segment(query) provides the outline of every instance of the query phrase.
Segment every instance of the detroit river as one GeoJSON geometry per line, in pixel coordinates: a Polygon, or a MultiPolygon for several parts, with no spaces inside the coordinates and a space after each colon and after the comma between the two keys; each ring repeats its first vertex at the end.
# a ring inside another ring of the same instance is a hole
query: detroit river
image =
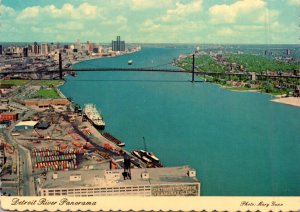
{"type": "MultiPolygon", "coordinates": [[[[174,73],[102,72],[92,72],[86,73],[80,72],[76,78],[68,77],[66,82],[61,88],[64,94],[82,106],[86,103],[95,103],[106,120],[106,130],[116,137],[125,142],[127,150],[143,149],[142,136],[146,138],[148,150],[154,152],[166,166],[189,165],[197,170],[197,175],[201,182],[201,195],[214,196],[230,195],[235,196],[243,195],[260,196],[287,196],[300,195],[300,170],[299,161],[300,139],[300,108],[271,102],[272,97],[265,94],[227,91],[213,84],[200,82],[192,84],[190,75],[174,73]]],[[[166,64],[158,67],[173,68],[169,63],[180,54],[191,52],[191,48],[153,48],[147,47],[136,53],[117,57],[86,61],[76,64],[73,68],[118,67],[128,67],[127,60],[133,60],[133,67],[151,67],[166,64]]]]}

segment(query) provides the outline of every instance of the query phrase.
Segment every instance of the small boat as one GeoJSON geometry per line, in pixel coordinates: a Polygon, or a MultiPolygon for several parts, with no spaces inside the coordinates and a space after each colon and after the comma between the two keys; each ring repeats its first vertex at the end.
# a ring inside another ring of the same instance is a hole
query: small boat
{"type": "Polygon", "coordinates": [[[148,163],[151,163],[151,160],[144,156],[141,158],[144,162],[148,163]]]}
{"type": "Polygon", "coordinates": [[[133,61],[131,60],[129,60],[128,63],[128,65],[132,65],[133,61]]]}
{"type": "Polygon", "coordinates": [[[132,154],[137,157],[141,159],[142,158],[138,151],[132,151],[132,154]]]}
{"type": "Polygon", "coordinates": [[[159,159],[152,153],[148,152],[146,152],[146,156],[147,156],[154,161],[159,163],[159,159]]]}

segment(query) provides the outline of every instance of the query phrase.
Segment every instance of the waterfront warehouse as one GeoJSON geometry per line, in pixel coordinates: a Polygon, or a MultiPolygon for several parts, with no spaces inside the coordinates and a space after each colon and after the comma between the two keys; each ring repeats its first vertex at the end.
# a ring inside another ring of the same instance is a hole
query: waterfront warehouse
{"type": "Polygon", "coordinates": [[[41,196],[57,196],[61,195],[66,196],[119,196],[123,195],[136,196],[200,196],[200,182],[196,177],[196,171],[187,166],[180,167],[169,167],[159,168],[137,169],[131,169],[131,179],[126,179],[122,175],[123,169],[103,170],[69,171],[65,172],[61,171],[57,172],[48,172],[45,179],[39,180],[38,189],[38,194],[41,196]]]}
{"type": "Polygon", "coordinates": [[[33,129],[38,123],[37,121],[23,121],[19,122],[19,123],[15,125],[15,130],[20,131],[33,129]]]}

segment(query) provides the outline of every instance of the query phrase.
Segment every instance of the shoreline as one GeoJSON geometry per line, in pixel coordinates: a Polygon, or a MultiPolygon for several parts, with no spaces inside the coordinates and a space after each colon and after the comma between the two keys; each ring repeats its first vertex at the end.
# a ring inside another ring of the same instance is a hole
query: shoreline
{"type": "Polygon", "coordinates": [[[276,98],[271,100],[272,102],[284,104],[297,107],[300,107],[300,97],[282,97],[280,98],[276,98]]]}
{"type": "Polygon", "coordinates": [[[238,86],[236,90],[234,87],[226,86],[219,84],[215,83],[213,83],[218,85],[222,88],[230,91],[237,92],[249,92],[258,93],[262,93],[261,90],[255,89],[239,89],[239,88],[238,86]]]}
{"type": "Polygon", "coordinates": [[[116,57],[125,55],[130,54],[131,54],[141,51],[141,47],[139,50],[128,52],[116,55],[110,56],[100,56],[88,57],[83,59],[71,61],[72,65],[70,66],[72,66],[81,62],[93,60],[97,59],[108,58],[116,57]]]}
{"type": "MultiPolygon", "coordinates": [[[[300,107],[300,98],[298,97],[286,97],[286,95],[277,95],[269,93],[265,93],[260,90],[239,90],[231,89],[231,87],[221,86],[220,87],[222,88],[230,91],[237,92],[247,92],[254,93],[267,94],[271,96],[276,98],[269,100],[275,103],[285,104],[288,105],[296,107],[300,107]]],[[[218,83],[217,85],[219,85],[218,83]]]]}

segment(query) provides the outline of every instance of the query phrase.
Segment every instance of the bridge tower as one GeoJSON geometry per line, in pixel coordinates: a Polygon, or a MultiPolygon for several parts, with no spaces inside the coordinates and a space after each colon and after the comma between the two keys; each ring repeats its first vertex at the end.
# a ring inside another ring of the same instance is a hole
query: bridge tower
{"type": "Polygon", "coordinates": [[[194,81],[195,69],[195,56],[193,53],[193,57],[192,68],[192,83],[194,83],[195,79],[194,81]]]}
{"type": "Polygon", "coordinates": [[[60,51],[59,54],[59,74],[60,76],[59,75],[61,81],[63,79],[62,68],[62,59],[60,51]]]}

